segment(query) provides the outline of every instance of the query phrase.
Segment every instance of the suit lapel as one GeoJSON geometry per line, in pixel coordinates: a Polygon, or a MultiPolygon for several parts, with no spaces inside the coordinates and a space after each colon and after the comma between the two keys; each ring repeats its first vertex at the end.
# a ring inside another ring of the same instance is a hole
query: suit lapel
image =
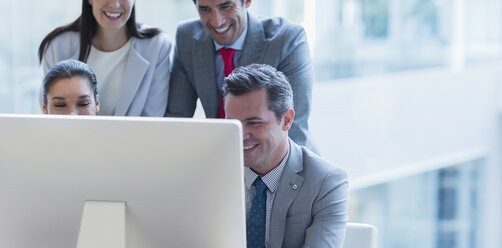
{"type": "Polygon", "coordinates": [[[262,61],[269,44],[269,42],[265,39],[263,27],[260,21],[248,13],[248,29],[241,56],[240,55],[239,62],[238,66],[243,66],[248,65],[254,63],[262,63],[262,61]]]}
{"type": "Polygon", "coordinates": [[[208,34],[205,30],[200,33],[200,36],[193,38],[196,40],[193,44],[192,51],[192,59],[195,82],[195,89],[198,89],[197,93],[200,99],[207,117],[212,118],[217,117],[218,115],[220,100],[218,99],[218,91],[216,85],[215,67],[214,62],[215,50],[212,38],[208,34]]]}
{"type": "Polygon", "coordinates": [[[132,48],[129,54],[123,78],[123,84],[121,88],[119,97],[115,111],[114,115],[119,116],[125,116],[130,106],[146,72],[150,63],[141,56],[135,48],[135,42],[138,40],[133,40],[132,48]]]}
{"type": "Polygon", "coordinates": [[[289,140],[290,148],[290,152],[288,160],[279,184],[272,208],[273,210],[271,214],[269,230],[270,232],[269,243],[268,247],[280,247],[282,246],[285,229],[286,217],[290,206],[300,190],[303,184],[304,178],[298,175],[297,173],[303,171],[303,166],[302,162],[303,160],[300,148],[289,140]]]}

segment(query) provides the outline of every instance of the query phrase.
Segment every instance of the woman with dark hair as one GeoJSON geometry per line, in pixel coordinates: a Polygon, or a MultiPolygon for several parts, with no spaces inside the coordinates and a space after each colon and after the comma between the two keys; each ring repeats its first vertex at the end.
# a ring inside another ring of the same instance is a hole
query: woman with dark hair
{"type": "Polygon", "coordinates": [[[50,69],[44,78],[42,83],[43,99],[43,113],[48,114],[79,115],[96,115],[99,111],[100,103],[98,98],[97,85],[95,74],[87,64],[73,59],[70,59],[59,62],[50,69]]]}
{"type": "Polygon", "coordinates": [[[167,36],[158,29],[136,24],[135,16],[135,0],[82,0],[82,13],[74,22],[57,28],[47,35],[41,43],[38,54],[45,73],[57,62],[70,58],[77,59],[88,64],[96,74],[97,79],[100,83],[98,87],[101,95],[101,110],[99,114],[106,115],[129,116],[164,116],[167,105],[170,63],[169,58],[171,44],[167,36]]]}

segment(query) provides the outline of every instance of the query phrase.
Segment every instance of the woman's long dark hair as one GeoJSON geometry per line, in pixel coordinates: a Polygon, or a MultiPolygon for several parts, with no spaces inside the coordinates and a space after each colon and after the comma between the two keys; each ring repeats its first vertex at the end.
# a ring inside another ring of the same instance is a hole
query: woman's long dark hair
{"type": "MultiPolygon", "coordinates": [[[[90,52],[91,43],[92,39],[96,33],[98,24],[92,13],[92,6],[90,5],[88,0],[82,0],[82,15],[69,24],[61,26],[55,29],[46,36],[41,43],[38,50],[39,60],[41,64],[45,51],[54,38],[63,33],[69,31],[80,32],[80,44],[79,61],[86,62],[90,52]]],[[[126,24],[126,29],[127,33],[130,37],[134,37],[144,39],[153,37],[161,32],[160,29],[154,28],[150,28],[142,30],[139,30],[135,19],[135,6],[134,4],[131,13],[131,14],[126,24]]]]}

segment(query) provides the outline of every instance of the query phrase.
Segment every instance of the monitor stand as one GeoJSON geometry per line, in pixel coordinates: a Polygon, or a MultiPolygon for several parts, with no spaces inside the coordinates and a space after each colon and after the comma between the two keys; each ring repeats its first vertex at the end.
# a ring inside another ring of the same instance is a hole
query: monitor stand
{"type": "Polygon", "coordinates": [[[94,201],[86,201],[84,206],[80,229],[77,244],[77,248],[125,248],[125,232],[126,216],[125,212],[126,208],[126,202],[94,201]]]}

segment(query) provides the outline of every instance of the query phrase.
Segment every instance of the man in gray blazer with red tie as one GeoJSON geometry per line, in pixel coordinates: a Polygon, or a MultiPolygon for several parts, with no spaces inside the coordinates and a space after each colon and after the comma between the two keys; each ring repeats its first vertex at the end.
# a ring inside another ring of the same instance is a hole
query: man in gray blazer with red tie
{"type": "Polygon", "coordinates": [[[347,218],[348,184],[346,173],[341,169],[318,156],[305,147],[298,145],[288,137],[288,131],[294,123],[293,94],[291,87],[285,75],[269,65],[254,64],[237,68],[225,79],[224,90],[226,118],[241,120],[243,128],[243,142],[245,187],[247,248],[264,247],[272,248],[325,247],[341,248],[344,242],[347,218]]]}
{"type": "Polygon", "coordinates": [[[200,18],[182,23],[178,27],[176,37],[176,44],[170,79],[170,86],[166,116],[171,117],[192,117],[195,111],[197,99],[201,101],[206,117],[211,118],[223,117],[222,97],[221,90],[224,76],[230,73],[224,68],[234,68],[255,63],[268,64],[281,71],[287,76],[293,90],[296,114],[294,123],[289,133],[292,140],[299,144],[316,150],[309,133],[308,121],[311,105],[311,95],[313,79],[313,70],[306,36],[303,27],[289,23],[284,18],[271,18],[259,19],[248,13],[247,9],[253,0],[194,0],[199,14],[200,18]],[[233,51],[228,60],[234,62],[230,65],[224,64],[225,57],[221,49],[233,51]]]}

